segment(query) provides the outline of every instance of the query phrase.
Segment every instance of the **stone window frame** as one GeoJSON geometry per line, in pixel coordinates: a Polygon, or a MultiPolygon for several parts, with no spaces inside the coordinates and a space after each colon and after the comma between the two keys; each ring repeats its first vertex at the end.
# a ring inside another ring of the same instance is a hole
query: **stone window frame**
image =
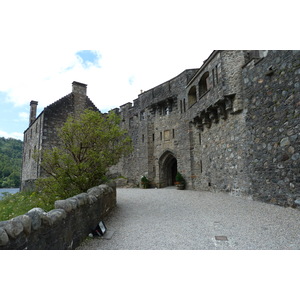
{"type": "Polygon", "coordinates": [[[197,101],[197,89],[196,85],[194,85],[189,89],[188,94],[188,107],[191,108],[197,101]]]}
{"type": "Polygon", "coordinates": [[[134,123],[134,120],[132,116],[130,119],[129,117],[129,128],[132,128],[134,123]]]}
{"type": "Polygon", "coordinates": [[[199,95],[199,99],[205,95],[209,90],[208,80],[210,75],[209,72],[210,71],[207,71],[203,73],[198,83],[199,95]]]}

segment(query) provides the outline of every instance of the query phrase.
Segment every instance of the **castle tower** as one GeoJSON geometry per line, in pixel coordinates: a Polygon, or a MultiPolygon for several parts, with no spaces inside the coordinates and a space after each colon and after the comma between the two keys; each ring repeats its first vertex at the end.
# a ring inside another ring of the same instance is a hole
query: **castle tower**
{"type": "Polygon", "coordinates": [[[31,101],[30,104],[30,113],[29,126],[35,121],[36,117],[37,108],[38,102],[36,101],[31,101]]]}

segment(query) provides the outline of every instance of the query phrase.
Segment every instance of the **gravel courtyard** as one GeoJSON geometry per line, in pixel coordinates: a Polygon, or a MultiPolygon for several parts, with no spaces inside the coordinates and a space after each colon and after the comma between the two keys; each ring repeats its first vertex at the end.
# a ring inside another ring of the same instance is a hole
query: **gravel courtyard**
{"type": "Polygon", "coordinates": [[[117,189],[117,206],[104,221],[108,231],[103,238],[88,238],[77,250],[182,250],[186,249],[191,250],[235,250],[244,249],[267,250],[276,249],[280,250],[295,249],[300,249],[300,211],[291,208],[287,208],[255,201],[241,197],[235,197],[225,193],[213,193],[187,190],[181,191],[173,188],[155,189],[117,189]]]}

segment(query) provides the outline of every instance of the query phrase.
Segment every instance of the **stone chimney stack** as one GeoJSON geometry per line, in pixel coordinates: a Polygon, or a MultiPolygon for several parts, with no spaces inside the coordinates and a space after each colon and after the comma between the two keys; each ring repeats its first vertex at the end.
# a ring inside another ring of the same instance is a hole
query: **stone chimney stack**
{"type": "Polygon", "coordinates": [[[86,96],[87,86],[88,85],[79,82],[73,81],[72,84],[72,93],[76,94],[80,94],[81,95],[86,96]]]}
{"type": "Polygon", "coordinates": [[[72,84],[72,91],[74,98],[74,111],[75,115],[79,115],[83,112],[86,107],[87,95],[86,96],[87,89],[87,85],[79,82],[73,81],[72,84]]]}
{"type": "Polygon", "coordinates": [[[36,101],[31,101],[30,104],[30,113],[29,126],[34,122],[36,118],[37,108],[38,102],[36,101]]]}

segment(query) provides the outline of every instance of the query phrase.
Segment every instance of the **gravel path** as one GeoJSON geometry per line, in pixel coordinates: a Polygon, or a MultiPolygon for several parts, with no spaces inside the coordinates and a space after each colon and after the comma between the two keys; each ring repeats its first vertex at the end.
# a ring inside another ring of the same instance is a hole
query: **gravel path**
{"type": "Polygon", "coordinates": [[[182,191],[171,188],[163,189],[117,189],[117,206],[104,221],[108,230],[108,239],[102,238],[88,238],[77,250],[103,250],[107,249],[116,250],[120,249],[127,250],[148,250],[199,249],[237,249],[300,249],[300,211],[290,208],[285,208],[240,197],[234,197],[228,194],[193,191],[186,190],[182,191]]]}

